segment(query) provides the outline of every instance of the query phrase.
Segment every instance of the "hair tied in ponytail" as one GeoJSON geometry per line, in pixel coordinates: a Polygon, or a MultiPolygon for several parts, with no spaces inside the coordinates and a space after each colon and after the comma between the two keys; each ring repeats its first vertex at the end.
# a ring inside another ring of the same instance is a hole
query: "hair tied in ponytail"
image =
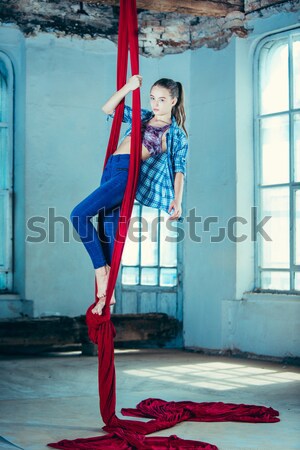
{"type": "Polygon", "coordinates": [[[177,124],[182,128],[188,137],[187,131],[184,125],[186,118],[184,106],[184,91],[181,82],[177,81],[167,78],[161,78],[154,83],[151,88],[155,86],[160,86],[169,90],[172,98],[177,97],[177,103],[173,106],[172,110],[172,114],[174,114],[177,124]]]}

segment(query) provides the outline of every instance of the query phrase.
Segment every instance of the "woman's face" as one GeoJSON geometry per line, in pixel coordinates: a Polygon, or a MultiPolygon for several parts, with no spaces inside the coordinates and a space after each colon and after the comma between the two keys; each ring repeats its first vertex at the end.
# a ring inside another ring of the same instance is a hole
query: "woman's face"
{"type": "Polygon", "coordinates": [[[162,115],[166,114],[171,115],[171,111],[173,106],[177,103],[177,98],[172,99],[169,90],[163,87],[157,86],[155,86],[151,89],[150,94],[150,101],[151,107],[153,111],[156,115],[162,115]]]}

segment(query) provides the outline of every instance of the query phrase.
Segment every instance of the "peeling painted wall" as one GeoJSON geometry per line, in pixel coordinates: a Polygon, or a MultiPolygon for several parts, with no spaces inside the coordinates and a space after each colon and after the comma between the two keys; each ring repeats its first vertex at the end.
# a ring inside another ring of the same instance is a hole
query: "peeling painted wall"
{"type": "MultiPolygon", "coordinates": [[[[17,115],[27,119],[18,121],[16,146],[18,191],[16,198],[17,209],[25,200],[24,225],[31,216],[46,217],[48,226],[51,206],[56,216],[65,218],[68,223],[65,229],[64,220],[59,220],[55,226],[55,242],[25,243],[25,250],[17,264],[25,270],[18,270],[23,298],[34,301],[35,315],[60,313],[72,316],[84,313],[94,298],[94,276],[90,260],[81,243],[73,240],[63,242],[64,233],[73,232],[67,217],[71,208],[93,189],[100,179],[110,126],[100,108],[114,91],[116,83],[116,46],[108,39],[82,39],[78,36],[59,37],[53,33],[39,33],[23,36],[16,25],[0,25],[0,49],[10,56],[17,72],[17,94],[20,85],[25,84],[24,104],[17,103],[17,115]],[[25,145],[18,144],[23,138],[25,145]]],[[[249,22],[252,33],[246,37],[234,36],[225,48],[216,52],[206,46],[158,58],[140,57],[140,71],[143,76],[142,106],[148,107],[148,89],[153,81],[163,76],[182,81],[186,92],[187,125],[190,147],[188,171],[188,182],[185,186],[185,209],[194,208],[202,216],[217,215],[224,222],[241,209],[239,203],[251,204],[253,182],[251,176],[252,152],[251,131],[252,69],[251,62],[253,45],[263,36],[299,24],[299,18],[295,12],[271,14],[262,20],[258,17],[249,22]]],[[[268,299],[272,314],[266,317],[266,305],[242,301],[243,292],[253,287],[252,244],[237,248],[226,241],[217,246],[205,242],[201,246],[187,239],[184,245],[184,338],[186,346],[208,349],[236,348],[256,353],[262,351],[267,355],[295,355],[297,341],[296,318],[299,313],[299,303],[268,299]],[[264,323],[272,333],[265,334],[264,323]],[[281,327],[273,327],[279,320],[281,327]]],[[[19,221],[16,232],[24,242],[24,231],[19,221]]]]}
{"type": "MultiPolygon", "coordinates": [[[[278,2],[278,0],[246,0],[244,12],[239,10],[229,12],[225,17],[201,16],[197,17],[175,13],[158,13],[154,11],[140,11],[138,15],[139,37],[139,50],[141,55],[148,57],[161,57],[168,54],[180,53],[189,49],[193,50],[204,46],[218,50],[226,47],[234,36],[245,38],[252,32],[248,25],[248,21],[257,17],[262,18],[281,12],[297,11],[300,7],[299,2],[295,0],[278,2]]],[[[111,6],[84,3],[81,9],[78,3],[73,3],[65,0],[61,1],[12,0],[8,3],[0,0],[0,20],[4,23],[13,23],[18,25],[26,37],[31,36],[41,31],[52,33],[59,37],[66,36],[75,36],[87,39],[107,38],[117,44],[119,8],[111,6]]]]}

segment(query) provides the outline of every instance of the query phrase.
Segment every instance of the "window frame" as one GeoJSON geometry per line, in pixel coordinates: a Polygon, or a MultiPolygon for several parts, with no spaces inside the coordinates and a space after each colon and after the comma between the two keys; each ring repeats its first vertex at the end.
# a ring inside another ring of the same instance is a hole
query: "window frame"
{"type": "Polygon", "coordinates": [[[293,101],[294,91],[290,88],[294,86],[294,80],[292,50],[292,43],[296,36],[300,38],[300,29],[297,25],[297,27],[281,32],[270,34],[261,39],[255,49],[253,57],[253,125],[254,151],[254,204],[256,205],[254,217],[254,222],[259,223],[261,219],[261,190],[289,186],[289,217],[290,239],[290,256],[288,268],[261,268],[261,253],[262,247],[259,241],[255,237],[254,244],[254,282],[256,291],[265,292],[275,292],[291,294],[299,293],[300,291],[295,289],[295,273],[300,271],[300,265],[294,264],[294,256],[296,248],[296,218],[293,213],[295,206],[296,191],[300,189],[300,182],[294,181],[294,149],[293,116],[300,113],[300,108],[293,108],[294,103],[293,101]],[[289,104],[287,110],[260,114],[260,87],[259,82],[260,74],[259,70],[261,51],[267,42],[278,41],[284,38],[288,39],[288,58],[289,104]],[[289,168],[290,178],[288,183],[281,183],[261,186],[261,171],[262,165],[261,161],[262,157],[261,147],[260,122],[263,118],[280,116],[287,113],[289,120],[289,168]],[[283,272],[289,272],[290,290],[268,289],[261,287],[261,276],[264,271],[283,272]]]}
{"type": "MultiPolygon", "coordinates": [[[[130,265],[124,264],[121,259],[121,281],[122,289],[132,289],[133,287],[139,289],[159,290],[160,291],[176,292],[180,283],[178,259],[179,255],[178,248],[178,242],[174,243],[176,246],[177,264],[171,267],[160,264],[160,249],[161,235],[160,231],[161,227],[161,222],[162,221],[158,220],[157,229],[157,240],[158,254],[157,256],[158,264],[149,266],[141,264],[141,243],[140,239],[137,243],[138,247],[138,264],[134,265],[130,265]],[[176,277],[177,283],[174,285],[170,285],[166,286],[160,285],[160,270],[165,268],[170,269],[176,269],[176,277]],[[154,285],[148,284],[143,284],[141,281],[141,274],[143,268],[156,269],[158,272],[158,283],[154,285]],[[139,282],[136,284],[127,284],[122,282],[123,274],[123,269],[129,267],[138,269],[139,275],[139,282]]],[[[139,202],[135,199],[134,204],[138,209],[138,217],[141,218],[143,217],[143,210],[144,206],[139,202]]],[[[139,220],[139,234],[141,231],[141,220],[139,220]]],[[[160,218],[161,213],[161,209],[158,209],[157,213],[160,218]]]]}
{"type": "Polygon", "coordinates": [[[13,167],[14,159],[14,135],[13,131],[14,109],[14,75],[12,63],[8,56],[4,52],[0,50],[0,76],[4,78],[6,87],[5,96],[7,102],[5,106],[6,110],[4,114],[4,121],[0,120],[0,128],[7,128],[7,137],[6,141],[7,147],[7,156],[6,160],[7,164],[6,172],[6,177],[7,181],[4,188],[0,192],[6,199],[7,204],[4,222],[5,229],[4,233],[5,239],[4,246],[5,244],[4,266],[0,267],[0,271],[6,273],[6,280],[5,287],[0,289],[0,294],[4,293],[11,292],[13,288],[13,204],[14,187],[13,183],[14,177],[13,167]]]}

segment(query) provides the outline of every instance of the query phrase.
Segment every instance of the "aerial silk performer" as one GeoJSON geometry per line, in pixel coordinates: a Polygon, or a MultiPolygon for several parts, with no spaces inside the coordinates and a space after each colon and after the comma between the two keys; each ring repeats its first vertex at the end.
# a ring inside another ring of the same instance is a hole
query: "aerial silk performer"
{"type": "MultiPolygon", "coordinates": [[[[140,402],[135,408],[122,408],[122,415],[151,419],[147,422],[134,420],[119,419],[116,414],[116,383],[114,359],[114,348],[113,339],[116,333],[110,317],[110,303],[117,277],[123,249],[129,226],[140,172],[141,144],[141,117],[140,90],[136,88],[133,92],[132,107],[132,126],[130,159],[127,184],[121,207],[113,250],[111,265],[106,291],[105,304],[100,314],[95,314],[93,310],[99,301],[96,278],[95,282],[95,301],[88,309],[86,315],[89,337],[98,347],[98,380],[100,403],[100,412],[105,425],[103,429],[107,434],[89,438],[79,438],[72,440],[65,439],[55,443],[49,443],[48,446],[59,449],[86,450],[106,449],[115,450],[134,450],[193,449],[218,450],[217,446],[206,442],[182,439],[174,435],[167,437],[147,437],[147,435],[163,429],[170,428],[183,421],[201,422],[228,421],[250,422],[254,423],[263,422],[279,422],[279,412],[270,407],[252,405],[217,402],[203,402],[199,403],[190,401],[169,402],[156,398],[149,398],[140,402]]],[[[129,44],[132,74],[139,74],[138,47],[138,28],[137,21],[136,0],[120,0],[119,37],[118,41],[117,84],[118,90],[126,83],[129,44]]],[[[104,164],[104,168],[110,156],[117,147],[121,124],[124,111],[124,99],[116,108],[104,164]]]]}

